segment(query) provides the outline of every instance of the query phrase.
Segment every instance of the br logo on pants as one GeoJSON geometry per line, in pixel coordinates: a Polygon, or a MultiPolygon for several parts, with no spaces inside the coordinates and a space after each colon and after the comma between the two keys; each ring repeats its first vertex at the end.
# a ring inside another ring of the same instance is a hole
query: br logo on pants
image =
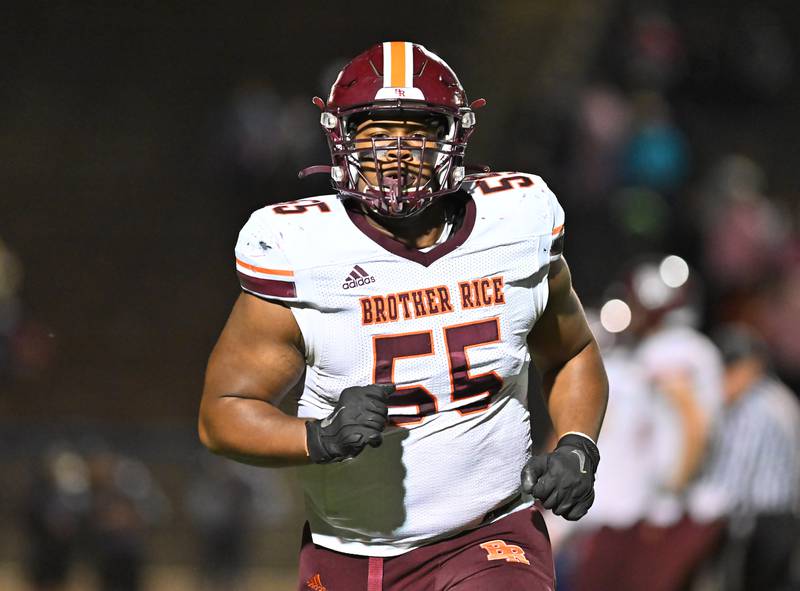
{"type": "Polygon", "coordinates": [[[517,562],[527,564],[531,564],[525,556],[524,550],[520,546],[508,544],[501,540],[492,540],[479,545],[487,552],[487,560],[505,560],[509,562],[517,562]]]}

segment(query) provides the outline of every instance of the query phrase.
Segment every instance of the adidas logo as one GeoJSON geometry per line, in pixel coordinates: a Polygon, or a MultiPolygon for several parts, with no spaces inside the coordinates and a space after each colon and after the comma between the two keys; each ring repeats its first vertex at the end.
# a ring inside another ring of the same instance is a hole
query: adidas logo
{"type": "Polygon", "coordinates": [[[367,273],[361,266],[355,265],[352,271],[346,278],[342,286],[343,289],[352,289],[356,287],[361,286],[375,282],[375,278],[367,273]]]}
{"type": "Polygon", "coordinates": [[[306,586],[313,591],[326,591],[326,587],[322,584],[320,574],[318,573],[311,578],[306,582],[306,586]]]}

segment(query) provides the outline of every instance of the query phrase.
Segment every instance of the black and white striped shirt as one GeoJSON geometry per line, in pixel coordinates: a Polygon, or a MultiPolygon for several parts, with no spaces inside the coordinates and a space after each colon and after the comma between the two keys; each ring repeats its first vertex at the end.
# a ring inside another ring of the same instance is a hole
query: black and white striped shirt
{"type": "Polygon", "coordinates": [[[725,500],[729,510],[747,514],[780,513],[800,512],[800,403],[795,395],[776,378],[766,377],[754,385],[737,401],[725,410],[716,426],[711,453],[701,479],[702,484],[713,488],[725,500]]]}

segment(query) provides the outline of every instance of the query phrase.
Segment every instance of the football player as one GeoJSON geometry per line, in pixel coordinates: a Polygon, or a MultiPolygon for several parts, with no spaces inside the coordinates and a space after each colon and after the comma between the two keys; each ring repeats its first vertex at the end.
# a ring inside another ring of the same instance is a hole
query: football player
{"type": "Polygon", "coordinates": [[[609,370],[612,398],[604,430],[604,450],[614,460],[599,469],[596,488],[603,500],[581,524],[595,529],[573,547],[579,549],[573,557],[574,575],[570,588],[580,591],[637,591],[641,589],[676,591],[683,589],[717,545],[721,531],[715,495],[707,496],[697,483],[700,471],[707,463],[711,429],[718,420],[722,398],[722,359],[716,346],[694,326],[699,323],[702,291],[700,277],[677,255],[645,255],[628,266],[620,290],[629,314],[629,325],[619,335],[622,352],[605,356],[609,370]]]}
{"type": "Polygon", "coordinates": [[[533,499],[567,519],[579,519],[590,507],[599,455],[596,444],[607,398],[606,374],[562,255],[565,214],[542,178],[518,172],[466,175],[464,153],[483,99],[469,103],[457,76],[441,58],[414,43],[387,41],[360,54],[341,71],[326,102],[316,97],[333,164],[305,171],[330,173],[336,193],[267,207],[255,212],[242,230],[235,251],[242,292],[209,360],[199,422],[201,441],[213,451],[244,462],[267,466],[300,465],[308,517],[301,548],[299,589],[450,590],[554,588],[552,557],[544,523],[533,499]],[[532,457],[526,389],[531,358],[542,373],[552,419],[560,438],[553,452],[532,457]],[[276,405],[302,379],[297,418],[283,413],[276,405]]]}

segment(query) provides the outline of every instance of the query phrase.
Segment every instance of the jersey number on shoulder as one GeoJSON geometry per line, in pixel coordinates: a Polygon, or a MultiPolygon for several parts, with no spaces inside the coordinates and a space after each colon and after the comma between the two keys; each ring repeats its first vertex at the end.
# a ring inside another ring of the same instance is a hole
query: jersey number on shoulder
{"type": "MultiPolygon", "coordinates": [[[[502,378],[494,371],[470,376],[467,348],[495,343],[500,340],[499,320],[495,317],[487,320],[443,327],[447,351],[451,389],[448,400],[453,403],[470,400],[456,409],[461,415],[485,410],[489,405],[490,399],[502,388],[502,378]]],[[[434,355],[433,337],[432,330],[394,335],[382,335],[373,337],[374,362],[374,383],[394,383],[394,366],[397,359],[434,355]]],[[[437,412],[439,405],[437,397],[422,385],[400,387],[389,397],[390,422],[400,426],[418,423],[426,416],[437,412]],[[403,414],[395,414],[398,410],[403,414]]]]}
{"type": "Polygon", "coordinates": [[[534,184],[532,179],[524,175],[515,175],[511,176],[501,176],[495,177],[491,176],[483,177],[488,180],[477,181],[476,186],[484,195],[494,193],[500,192],[516,188],[523,188],[532,186],[534,184]]]}
{"type": "Polygon", "coordinates": [[[327,204],[320,200],[308,198],[310,199],[300,199],[289,203],[276,205],[272,207],[273,212],[277,214],[300,214],[305,213],[310,209],[308,208],[318,207],[320,212],[329,212],[330,208],[327,204]]]}

